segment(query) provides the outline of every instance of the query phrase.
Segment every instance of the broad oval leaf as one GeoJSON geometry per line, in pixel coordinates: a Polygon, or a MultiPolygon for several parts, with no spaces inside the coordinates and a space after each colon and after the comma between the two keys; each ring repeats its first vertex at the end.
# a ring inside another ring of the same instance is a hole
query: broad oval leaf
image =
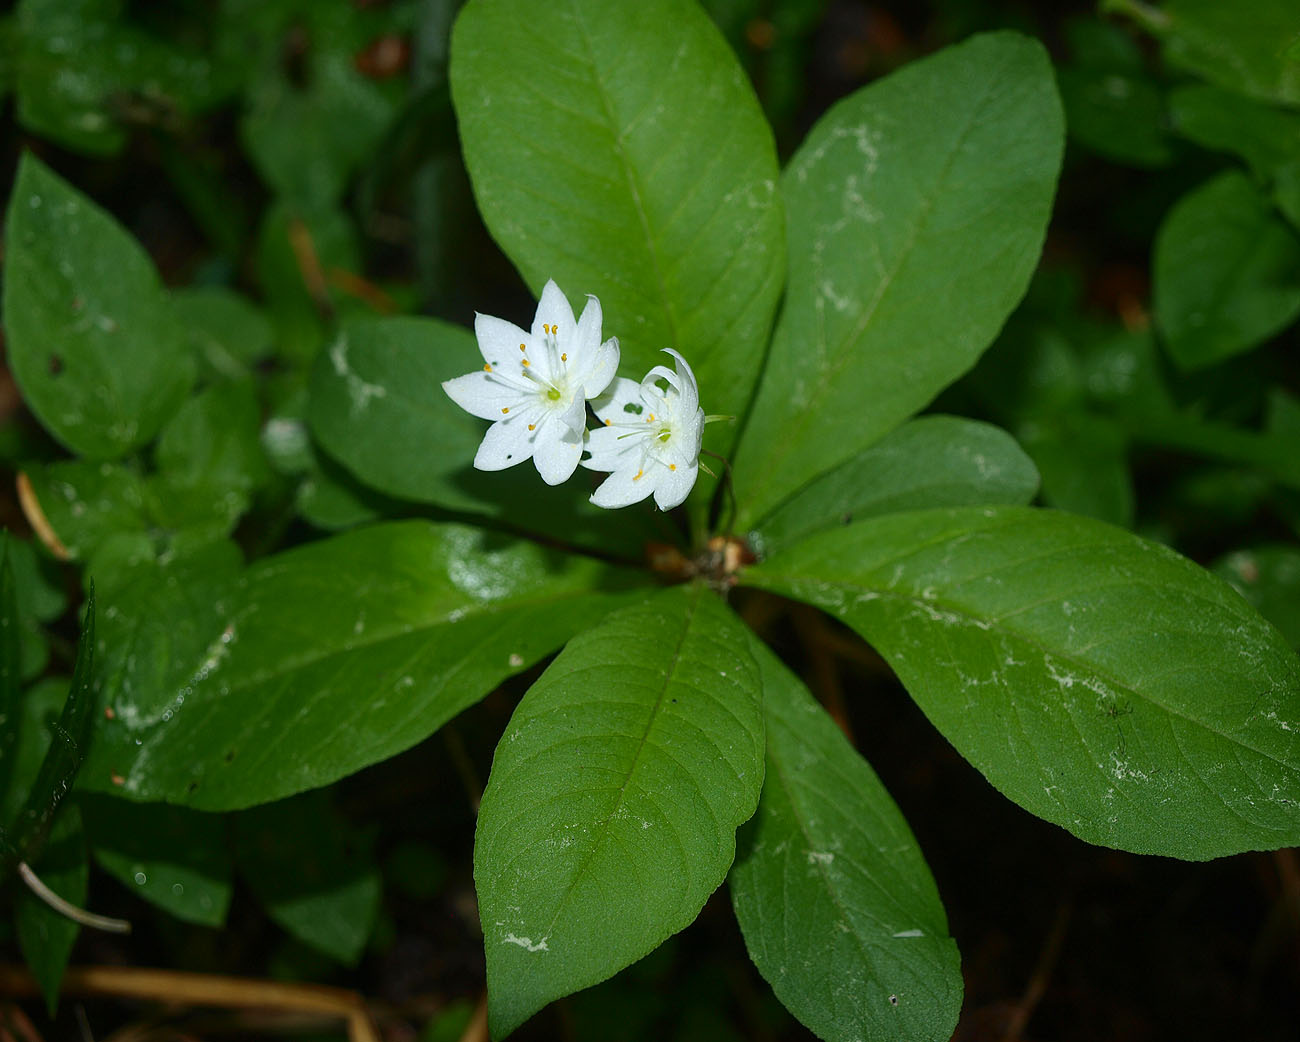
{"type": "Polygon", "coordinates": [[[493,1037],[502,1038],[550,1001],[604,980],[688,925],[724,878],[735,854],[735,829],[754,813],[763,777],[763,727],[759,680],[744,627],[708,589],[679,586],[611,616],[601,625],[576,636],[521,701],[498,746],[480,810],[475,843],[475,878],[487,957],[489,1020],[493,1037]]]}
{"type": "Polygon", "coordinates": [[[148,442],[180,404],[196,376],[196,365],[146,252],[109,215],[29,154],[22,157],[6,220],[3,309],[9,362],[27,403],[52,436],[78,454],[98,459],[114,459],[148,442]]]}
{"type": "Polygon", "coordinates": [[[112,717],[101,721],[82,779],[88,788],[216,810],[247,807],[325,784],[416,744],[507,677],[527,667],[609,612],[612,592],[635,583],[636,575],[590,560],[452,524],[397,522],[361,529],[264,559],[237,576],[216,550],[204,551],[201,567],[149,573],[118,595],[114,615],[105,619],[104,701],[112,717]]]}
{"type": "Polygon", "coordinates": [[[1246,175],[1230,170],[1187,194],[1167,214],[1156,235],[1153,262],[1153,292],[1156,323],[1168,352],[1181,367],[1191,369],[1213,364],[1257,346],[1292,323],[1300,313],[1300,237],[1274,213],[1270,205],[1246,175]]]}
{"type": "MultiPolygon", "coordinates": [[[[601,0],[470,0],[458,18],[451,41],[451,83],[466,163],[480,210],[490,231],[536,294],[551,277],[574,299],[594,293],[603,306],[605,335],[620,338],[622,374],[635,379],[667,359],[659,350],[673,347],[685,356],[699,377],[702,405],[711,413],[741,415],[749,402],[781,286],[785,257],[773,136],[737,58],[694,0],[641,0],[633,4],[601,0]]],[[[711,425],[705,443],[720,452],[735,436],[730,425],[711,425]]]]}
{"type": "Polygon", "coordinates": [[[436,320],[410,317],[350,319],[318,360],[312,378],[308,418],[314,437],[364,485],[403,499],[435,504],[446,510],[488,518],[521,530],[540,532],[568,545],[595,547],[639,560],[646,540],[672,541],[673,530],[648,512],[605,511],[587,502],[596,478],[584,470],[562,486],[546,486],[530,461],[505,472],[476,472],[472,464],[488,423],[463,411],[442,391],[441,382],[480,368],[483,362],[469,330],[436,320]]]}
{"type": "Polygon", "coordinates": [[[949,416],[924,416],[908,422],[839,467],[819,477],[772,513],[751,536],[760,554],[769,554],[814,532],[887,513],[944,506],[1030,503],[1038,489],[1039,477],[1032,461],[1007,432],[990,424],[949,416]]]}
{"type": "Polygon", "coordinates": [[[947,1041],[955,1027],[963,994],[960,961],[934,881],[907,823],[878,778],[796,676],[756,637],[750,645],[761,675],[766,736],[766,771],[757,814],[742,830],[738,854],[728,878],[733,904],[751,959],[789,1010],[822,1038],[836,1042],[947,1041]]]}
{"type": "Polygon", "coordinates": [[[859,632],[884,656],[931,721],[995,786],[1026,809],[1094,843],[1137,852],[1200,859],[1300,843],[1300,661],[1279,633],[1225,583],[1171,551],[1100,522],[1047,511],[1006,507],[955,509],[892,515],[816,536],[744,574],[743,581],[822,606],[859,632]]]}
{"type": "Polygon", "coordinates": [[[1013,33],[986,34],[912,64],[838,103],[815,126],[782,177],[787,209],[790,269],[785,303],[763,376],[740,442],[734,473],[741,525],[750,526],[810,480],[852,458],[920,408],[976,361],[1024,293],[1041,248],[1063,149],[1063,119],[1047,55],[1038,43],[1013,33]]]}

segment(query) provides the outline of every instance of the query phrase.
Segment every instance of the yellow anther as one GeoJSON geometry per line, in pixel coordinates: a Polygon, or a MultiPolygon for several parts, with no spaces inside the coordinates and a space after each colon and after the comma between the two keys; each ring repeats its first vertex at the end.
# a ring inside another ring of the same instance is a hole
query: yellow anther
{"type": "Polygon", "coordinates": [[[522,363],[525,367],[527,367],[531,365],[530,361],[525,358],[522,363]]]}
{"type": "Polygon", "coordinates": [[[604,419],[604,425],[608,427],[612,425],[612,420],[608,419],[604,419]]]}
{"type": "Polygon", "coordinates": [[[522,353],[526,351],[526,345],[522,343],[519,345],[519,349],[522,353]]]}
{"type": "Polygon", "coordinates": [[[669,464],[669,467],[670,471],[674,471],[677,469],[675,464],[669,464]]]}
{"type": "Polygon", "coordinates": [[[643,470],[639,470],[637,474],[633,479],[635,481],[640,479],[643,475],[643,470]]]}
{"type": "Polygon", "coordinates": [[[484,367],[484,371],[491,372],[492,368],[491,364],[485,364],[484,367]]]}
{"type": "Polygon", "coordinates": [[[509,413],[509,409],[508,407],[504,407],[500,410],[503,414],[507,414],[509,413]]]}
{"type": "Polygon", "coordinates": [[[566,363],[567,359],[567,354],[562,352],[561,357],[561,361],[566,363]]]}
{"type": "Polygon", "coordinates": [[[528,430],[531,431],[535,430],[536,425],[534,424],[529,424],[528,426],[528,430]]]}

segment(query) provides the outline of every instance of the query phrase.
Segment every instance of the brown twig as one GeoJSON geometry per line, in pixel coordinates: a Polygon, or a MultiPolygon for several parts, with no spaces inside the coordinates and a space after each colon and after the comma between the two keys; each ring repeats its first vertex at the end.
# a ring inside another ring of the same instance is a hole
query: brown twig
{"type": "Polygon", "coordinates": [[[38,538],[58,560],[69,560],[70,553],[54,531],[43,510],[27,475],[23,472],[18,472],[16,478],[17,497],[24,516],[38,538]]]}
{"type": "Polygon", "coordinates": [[[489,1042],[487,1002],[486,991],[480,998],[470,1019],[460,1038],[459,1042],[489,1042]]]}
{"type": "Polygon", "coordinates": [[[327,317],[333,316],[334,308],[330,295],[328,284],[324,273],[309,229],[301,219],[294,218],[288,223],[287,238],[305,287],[320,312],[327,317]]]}
{"type": "Polygon", "coordinates": [[[1061,951],[1071,915],[1072,903],[1065,899],[1059,906],[1051,929],[1044,943],[1034,970],[1019,1001],[1013,1006],[1001,1042],[1018,1042],[1030,1018],[1045,993],[1061,951]]]}
{"type": "MultiPolygon", "coordinates": [[[[381,1042],[361,995],[353,991],[320,985],[283,982],[144,968],[100,966],[71,967],[65,971],[60,992],[67,996],[136,999],[170,1004],[241,1009],[266,1009],[281,1012],[302,1012],[345,1021],[350,1042],[381,1042]]],[[[23,998],[40,997],[37,981],[24,966],[0,965],[0,994],[23,998]]]]}

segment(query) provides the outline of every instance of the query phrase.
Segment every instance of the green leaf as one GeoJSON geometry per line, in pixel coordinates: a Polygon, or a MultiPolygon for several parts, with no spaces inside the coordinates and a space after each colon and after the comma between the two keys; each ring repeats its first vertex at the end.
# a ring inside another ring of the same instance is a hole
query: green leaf
{"type": "Polygon", "coordinates": [[[217,928],[224,923],[231,896],[231,859],[222,818],[164,804],[143,804],[86,793],[78,798],[82,819],[94,860],[106,873],[151,904],[184,921],[217,928]]]}
{"type": "Polygon", "coordinates": [[[1292,647],[1300,651],[1300,549],[1293,545],[1274,544],[1233,552],[1219,559],[1213,566],[1213,571],[1227,581],[1279,630],[1292,647]]]}
{"type": "MultiPolygon", "coordinates": [[[[18,892],[15,910],[16,933],[25,960],[39,984],[49,1012],[53,1016],[57,1006],[60,984],[80,928],[78,924],[56,912],[35,896],[24,886],[18,892]]],[[[76,906],[84,906],[87,896],[89,872],[80,820],[75,806],[68,806],[56,819],[50,832],[48,844],[31,867],[40,880],[59,896],[76,906]]]]}
{"type": "Polygon", "coordinates": [[[672,541],[675,530],[649,513],[603,510],[587,502],[594,479],[585,470],[574,481],[555,487],[544,485],[530,462],[502,474],[474,471],[472,461],[488,425],[460,409],[441,389],[442,382],[483,366],[471,332],[461,327],[425,318],[356,318],[344,324],[336,340],[318,361],[313,374],[308,416],[313,435],[364,484],[390,495],[496,520],[524,530],[543,533],[568,545],[589,546],[639,560],[646,540],[672,541]]]}
{"type": "Polygon", "coordinates": [[[946,1042],[951,1036],[961,1006],[962,984],[958,951],[948,932],[945,913],[926,862],[902,815],[877,777],[798,679],[755,637],[750,645],[761,672],[767,748],[765,778],[756,816],[742,831],[737,859],[728,877],[734,909],[752,960],[787,1008],[820,1037],[835,1042],[869,1039],[946,1042]]]}
{"type": "Polygon", "coordinates": [[[1179,365],[1189,370],[1210,365],[1252,348],[1284,329],[1300,314],[1300,237],[1275,216],[1270,206],[1246,176],[1234,171],[1223,173],[1182,198],[1164,218],[1155,241],[1153,263],[1154,316],[1168,352],[1179,365]]]}
{"type": "Polygon", "coordinates": [[[28,467],[25,471],[33,493],[51,528],[72,561],[88,560],[104,541],[115,535],[144,533],[149,526],[144,481],[134,467],[117,463],[75,460],[28,467]]]}
{"type": "Polygon", "coordinates": [[[733,474],[742,526],[751,525],[809,481],[854,457],[915,412],[977,360],[1024,292],[1042,244],[1062,152],[1062,116],[1047,57],[1039,43],[1009,32],[983,35],[912,64],[840,101],[816,125],[782,177],[788,213],[790,272],[784,307],[752,413],[746,423],[733,474]]]}
{"type": "Polygon", "coordinates": [[[1017,427],[1017,435],[1042,478],[1042,502],[1046,505],[1127,527],[1132,524],[1134,511],[1134,491],[1128,461],[1128,440],[1121,426],[1113,419],[1080,409],[1071,409],[1027,419],[1017,427]]]}
{"type": "Polygon", "coordinates": [[[639,576],[593,561],[455,525],[412,521],[375,525],[263,559],[237,577],[206,561],[186,578],[162,568],[120,594],[103,674],[104,699],[114,718],[101,723],[84,782],[88,788],[214,810],[246,807],[326,784],[416,744],[507,677],[527,667],[606,614],[619,598],[601,594],[634,584],[639,576]]]}
{"type": "Polygon", "coordinates": [[[108,214],[29,154],[23,154],[7,214],[3,306],[8,358],[25,400],[46,429],[73,452],[96,459],[114,459],[146,443],[177,408],[195,379],[195,366],[148,255],[108,214]]]}
{"type": "Polygon", "coordinates": [[[252,492],[270,476],[260,443],[260,408],[250,383],[226,383],[209,387],[187,401],[162,431],[153,454],[158,473],[149,483],[151,516],[157,524],[174,530],[198,525],[212,530],[218,537],[226,535],[249,506],[252,492]]]}
{"type": "Polygon", "coordinates": [[[38,857],[60,805],[71,788],[87,752],[96,701],[93,679],[95,651],[95,596],[92,582],[85,606],[68,693],[57,721],[48,728],[48,747],[10,831],[10,842],[19,859],[31,861],[38,857]]]}
{"type": "Polygon", "coordinates": [[[369,842],[348,828],[334,815],[327,792],[315,792],[248,810],[234,817],[236,858],[241,875],[275,922],[307,945],[347,965],[356,964],[374,925],[380,902],[380,875],[369,855],[369,842]]]}
{"type": "Polygon", "coordinates": [[[1170,112],[1175,129],[1186,138],[1207,149],[1232,153],[1241,157],[1259,177],[1269,177],[1281,166],[1300,156],[1300,113],[1286,111],[1209,85],[1197,84],[1179,88],[1169,94],[1170,112]]]}
{"type": "Polygon", "coordinates": [[[185,331],[201,367],[207,374],[227,380],[246,380],[252,366],[268,357],[273,347],[273,330],[264,313],[243,296],[222,287],[195,287],[173,292],[170,299],[173,312],[185,331]]]}
{"type": "Polygon", "coordinates": [[[753,814],[763,777],[763,728],[759,679],[742,625],[707,588],[678,586],[622,611],[575,637],[523,698],[499,744],[479,814],[475,846],[475,880],[485,940],[491,1034],[502,1039],[550,1001],[608,978],[689,924],[725,876],[735,854],[735,828],[753,814]]]}
{"type": "MultiPolygon", "coordinates": [[[[13,539],[6,531],[1,538],[4,547],[0,554],[0,808],[7,799],[13,774],[14,760],[21,732],[23,702],[21,682],[21,626],[11,554],[13,539]]],[[[0,839],[4,839],[3,830],[0,830],[0,839]]],[[[0,819],[0,826],[8,820],[0,819]]]]}
{"type": "Polygon", "coordinates": [[[821,476],[771,514],[752,536],[759,553],[770,554],[813,533],[877,515],[932,507],[1005,503],[1023,505],[1032,500],[1038,488],[1038,475],[1033,464],[1008,433],[990,424],[935,414],[910,421],[841,466],[821,476]]]}
{"type": "MultiPolygon", "coordinates": [[[[702,405],[709,413],[741,415],[749,402],[783,278],[784,248],[773,136],[733,52],[697,4],[688,0],[645,0],[632,4],[574,0],[537,5],[529,0],[470,0],[458,18],[452,37],[451,82],[465,159],[485,224],[536,294],[550,277],[575,301],[594,293],[602,303],[605,334],[619,337],[622,373],[636,380],[650,367],[667,361],[660,349],[675,348],[685,356],[699,378],[702,405]]],[[[735,432],[729,425],[710,425],[705,446],[724,453],[735,432]]]]}
{"type": "Polygon", "coordinates": [[[1008,798],[1090,843],[1195,860],[1300,842],[1300,742],[1300,661],[1281,636],[1226,584],[1165,548],[1093,520],[1024,508],[954,509],[895,515],[821,534],[744,574],[741,580],[824,607],[866,638],[883,655],[934,725],[1008,798]]]}
{"type": "Polygon", "coordinates": [[[1158,8],[1137,0],[1102,0],[1101,10],[1127,13],[1147,30],[1162,39],[1165,58],[1171,65],[1194,73],[1228,89],[1262,99],[1300,105],[1300,62],[1295,59],[1294,47],[1300,36],[1293,0],[1255,0],[1239,7],[1216,0],[1164,0],[1158,8]]]}

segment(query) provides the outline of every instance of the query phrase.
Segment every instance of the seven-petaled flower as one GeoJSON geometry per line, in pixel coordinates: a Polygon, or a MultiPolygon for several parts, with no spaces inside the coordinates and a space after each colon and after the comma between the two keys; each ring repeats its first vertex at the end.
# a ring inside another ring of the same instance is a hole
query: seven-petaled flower
{"type": "Polygon", "coordinates": [[[602,314],[599,301],[592,295],[576,322],[570,304],[553,280],[546,282],[530,332],[499,318],[476,313],[475,332],[485,363],[483,370],[443,382],[442,387],[454,402],[476,417],[493,420],[473,460],[477,469],[491,471],[505,469],[532,458],[541,477],[550,485],[561,484],[573,474],[583,453],[586,422],[586,401],[607,389],[620,361],[617,338],[601,341],[602,314]]]}
{"type": "Polygon", "coordinates": [[[663,349],[676,359],[676,373],[663,366],[654,366],[640,383],[619,377],[606,394],[591,404],[603,425],[588,434],[590,458],[582,461],[585,468],[611,472],[590,499],[600,507],[619,508],[653,495],[658,508],[666,510],[683,503],[696,481],[705,415],[699,406],[697,382],[689,365],[674,349],[663,349]]]}

